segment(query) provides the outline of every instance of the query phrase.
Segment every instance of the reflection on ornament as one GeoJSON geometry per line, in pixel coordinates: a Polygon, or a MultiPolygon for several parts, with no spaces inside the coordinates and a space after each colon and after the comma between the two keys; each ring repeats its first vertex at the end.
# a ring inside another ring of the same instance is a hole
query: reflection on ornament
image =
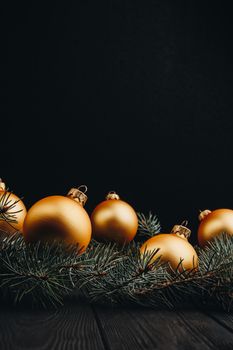
{"type": "Polygon", "coordinates": [[[84,191],[81,190],[82,186],[77,189],[73,188],[68,192],[67,196],[62,196],[56,195],[47,197],[36,202],[29,210],[24,222],[23,233],[26,241],[30,242],[43,241],[48,242],[59,241],[63,241],[68,244],[77,244],[80,250],[84,251],[88,245],[91,239],[91,224],[89,216],[83,207],[87,199],[85,192],[87,191],[86,185],[84,191]]]}
{"type": "Polygon", "coordinates": [[[186,226],[180,225],[175,225],[170,233],[166,234],[160,234],[156,235],[145,242],[142,246],[140,250],[142,256],[145,254],[154,252],[159,249],[151,259],[151,263],[160,257],[160,261],[169,263],[173,270],[176,270],[178,267],[178,271],[196,269],[198,266],[198,258],[196,252],[193,247],[188,241],[191,232],[186,226]]]}
{"type": "Polygon", "coordinates": [[[107,196],[105,201],[101,202],[94,210],[91,216],[93,231],[94,238],[101,241],[113,241],[122,244],[128,243],[133,240],[137,232],[138,224],[138,219],[136,214],[133,208],[129,204],[124,201],[120,200],[120,197],[114,192],[109,192],[107,196]]]}
{"type": "Polygon", "coordinates": [[[198,241],[200,246],[204,246],[211,240],[215,237],[219,236],[220,234],[224,232],[230,235],[233,235],[233,210],[229,209],[218,209],[213,211],[207,210],[202,211],[199,215],[200,224],[198,230],[198,241]]]}
{"type": "Polygon", "coordinates": [[[0,231],[10,234],[17,232],[22,230],[23,224],[27,211],[25,206],[22,200],[13,193],[7,190],[4,182],[0,178],[0,231]]]}

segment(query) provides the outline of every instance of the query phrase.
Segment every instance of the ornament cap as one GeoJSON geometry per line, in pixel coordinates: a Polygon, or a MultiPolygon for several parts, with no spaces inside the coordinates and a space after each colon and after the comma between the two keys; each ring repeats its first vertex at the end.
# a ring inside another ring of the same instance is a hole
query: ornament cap
{"type": "Polygon", "coordinates": [[[67,196],[71,198],[76,201],[83,206],[84,206],[88,198],[86,194],[85,194],[87,191],[87,186],[85,185],[81,185],[77,188],[71,188],[68,193],[67,196]],[[84,190],[81,190],[82,189],[84,190]]]}
{"type": "Polygon", "coordinates": [[[5,191],[6,190],[6,186],[2,179],[0,177],[0,191],[5,191]]]}
{"type": "Polygon", "coordinates": [[[183,238],[187,239],[188,240],[191,234],[191,230],[186,226],[188,224],[187,220],[181,223],[183,224],[180,225],[174,225],[174,227],[172,229],[171,233],[175,234],[180,237],[183,238]]]}
{"type": "Polygon", "coordinates": [[[202,211],[200,209],[200,213],[198,217],[199,219],[199,221],[201,221],[211,213],[211,210],[207,209],[202,211]]]}
{"type": "Polygon", "coordinates": [[[106,199],[107,200],[113,200],[111,199],[115,200],[119,200],[120,198],[118,194],[114,191],[111,191],[107,194],[106,199]]]}

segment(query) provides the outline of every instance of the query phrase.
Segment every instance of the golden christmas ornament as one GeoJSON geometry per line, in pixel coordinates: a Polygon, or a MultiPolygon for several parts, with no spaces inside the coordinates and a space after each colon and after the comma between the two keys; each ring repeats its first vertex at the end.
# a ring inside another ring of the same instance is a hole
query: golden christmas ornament
{"type": "Polygon", "coordinates": [[[133,208],[129,204],[124,201],[120,200],[119,195],[114,192],[109,192],[107,196],[105,201],[101,202],[94,210],[91,216],[92,227],[93,229],[93,234],[96,239],[102,241],[113,241],[122,244],[128,243],[133,240],[137,232],[138,224],[138,219],[136,214],[133,208]]]}
{"type": "Polygon", "coordinates": [[[18,231],[22,231],[23,224],[27,211],[25,206],[21,199],[14,194],[15,193],[9,192],[6,188],[5,183],[0,178],[0,231],[3,231],[7,233],[12,234],[18,231]]]}
{"type": "Polygon", "coordinates": [[[77,189],[73,188],[68,192],[67,196],[62,196],[56,195],[47,197],[36,202],[29,210],[24,222],[23,233],[26,241],[30,242],[43,241],[48,242],[59,241],[63,241],[68,244],[78,244],[78,248],[83,251],[86,249],[91,239],[91,224],[89,216],[83,207],[87,199],[86,193],[87,187],[85,186],[81,186],[77,189]],[[81,191],[82,187],[84,187],[85,191],[81,191]]]}
{"type": "Polygon", "coordinates": [[[191,232],[186,226],[180,225],[175,225],[172,230],[170,234],[159,234],[151,238],[144,243],[140,249],[141,256],[148,252],[151,253],[155,250],[159,249],[157,253],[151,258],[151,263],[157,259],[160,258],[162,262],[168,262],[173,270],[179,269],[179,271],[186,270],[196,269],[198,266],[198,259],[197,254],[192,245],[188,241],[191,232]]]}
{"type": "Polygon", "coordinates": [[[199,215],[200,224],[198,230],[198,241],[201,247],[205,246],[210,240],[224,232],[230,234],[228,235],[233,235],[233,210],[229,209],[218,209],[213,211],[207,210],[202,211],[199,215]]]}

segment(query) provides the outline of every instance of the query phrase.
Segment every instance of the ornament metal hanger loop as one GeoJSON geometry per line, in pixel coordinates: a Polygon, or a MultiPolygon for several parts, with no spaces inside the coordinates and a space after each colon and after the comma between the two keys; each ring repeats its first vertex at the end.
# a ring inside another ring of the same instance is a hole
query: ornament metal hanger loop
{"type": "Polygon", "coordinates": [[[79,203],[83,206],[84,206],[88,198],[86,194],[87,190],[88,189],[86,185],[81,185],[77,188],[71,188],[67,195],[79,203]],[[80,190],[83,189],[85,190],[80,190]]]}
{"type": "Polygon", "coordinates": [[[112,199],[119,200],[120,198],[118,194],[114,191],[109,191],[106,197],[106,200],[111,200],[112,199]]]}
{"type": "Polygon", "coordinates": [[[85,185],[80,185],[77,189],[84,193],[86,193],[88,189],[89,188],[85,185]],[[83,191],[82,189],[83,187],[83,191]]]}
{"type": "Polygon", "coordinates": [[[186,219],[187,220],[183,220],[180,225],[186,227],[188,226],[188,220],[186,219]]]}
{"type": "Polygon", "coordinates": [[[198,217],[199,219],[199,221],[201,221],[211,213],[211,210],[207,209],[205,210],[201,210],[203,211],[199,210],[200,212],[198,217]]]}
{"type": "Polygon", "coordinates": [[[188,220],[184,220],[180,225],[175,225],[172,230],[171,233],[174,233],[181,237],[188,239],[189,238],[191,234],[191,230],[187,227],[188,224],[188,220]]]}

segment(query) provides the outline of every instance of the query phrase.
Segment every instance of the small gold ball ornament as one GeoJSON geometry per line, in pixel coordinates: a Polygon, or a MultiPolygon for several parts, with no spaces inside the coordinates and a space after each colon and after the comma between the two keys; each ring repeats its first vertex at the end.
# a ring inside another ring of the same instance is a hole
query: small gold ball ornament
{"type": "Polygon", "coordinates": [[[191,232],[186,226],[182,225],[175,225],[172,230],[170,234],[159,234],[153,237],[148,240],[141,246],[140,251],[141,255],[144,255],[146,253],[151,253],[159,249],[157,253],[153,256],[150,262],[152,262],[159,258],[161,262],[168,262],[173,270],[175,270],[178,268],[179,271],[196,269],[198,266],[198,259],[197,254],[194,248],[188,241],[191,232]]]}
{"type": "Polygon", "coordinates": [[[217,209],[213,211],[207,210],[202,211],[199,215],[200,224],[198,230],[198,239],[199,245],[203,247],[211,240],[219,235],[224,232],[230,235],[233,235],[233,210],[229,209],[217,209]]]}
{"type": "Polygon", "coordinates": [[[91,224],[89,216],[83,207],[87,199],[86,192],[87,188],[84,185],[85,191],[81,191],[82,185],[78,188],[72,188],[66,196],[55,195],[44,198],[35,203],[29,210],[24,222],[23,233],[26,241],[29,242],[45,241],[43,242],[63,241],[68,244],[77,244],[80,251],[84,251],[88,245],[91,239],[91,224]]]}
{"type": "Polygon", "coordinates": [[[22,230],[23,224],[27,211],[25,206],[22,200],[13,193],[8,191],[4,182],[0,178],[0,231],[10,234],[17,232],[22,230]]]}
{"type": "Polygon", "coordinates": [[[124,201],[120,200],[119,195],[114,192],[109,192],[107,196],[105,201],[101,202],[94,210],[91,216],[91,220],[92,224],[94,238],[101,241],[113,241],[119,244],[123,244],[128,243],[133,240],[137,232],[138,224],[138,219],[135,211],[129,204],[124,201]]]}

